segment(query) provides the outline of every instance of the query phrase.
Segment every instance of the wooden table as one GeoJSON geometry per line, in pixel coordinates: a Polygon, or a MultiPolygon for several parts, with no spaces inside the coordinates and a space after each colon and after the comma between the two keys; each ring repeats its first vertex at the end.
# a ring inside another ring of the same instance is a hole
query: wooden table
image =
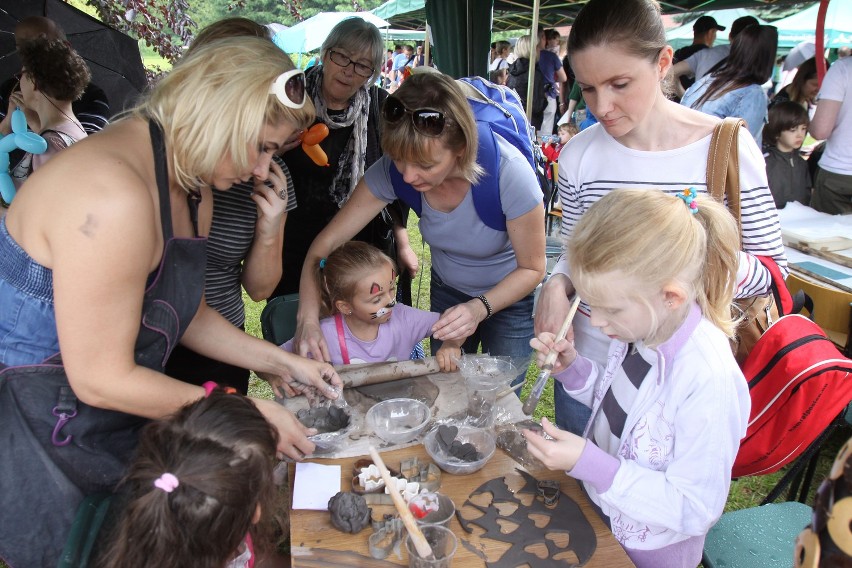
{"type": "MultiPolygon", "coordinates": [[[[339,566],[380,567],[407,566],[408,560],[404,542],[401,547],[402,560],[393,553],[385,560],[376,560],[369,556],[368,539],[373,531],[368,527],[354,535],[340,532],[331,525],[329,513],[325,511],[290,510],[290,525],[292,565],[296,567],[328,567],[339,566]]],[[[609,530],[594,511],[577,482],[560,471],[543,470],[531,472],[538,479],[559,480],[562,491],[578,503],[596,533],[597,546],[594,554],[586,566],[590,568],[614,568],[634,566],[609,530]]],[[[498,477],[506,477],[508,486],[514,490],[522,485],[522,477],[515,471],[520,465],[498,448],[492,458],[482,470],[466,476],[455,476],[442,472],[442,482],[439,491],[453,499],[457,509],[461,509],[470,493],[484,483],[498,477]]],[[[454,567],[484,567],[485,561],[461,543],[462,539],[484,553],[490,562],[497,560],[508,545],[491,539],[477,537],[484,531],[473,526],[473,534],[464,533],[457,519],[453,519],[449,526],[460,540],[453,562],[454,567]]],[[[431,461],[422,444],[381,454],[388,467],[397,468],[402,459],[416,456],[422,461],[431,461]]],[[[357,457],[331,460],[312,460],[318,463],[341,465],[341,487],[345,492],[351,488],[352,471],[357,457]]],[[[373,518],[380,518],[382,514],[395,512],[393,506],[373,505],[373,518]]],[[[291,488],[295,468],[290,465],[291,488]]],[[[466,519],[477,515],[464,514],[466,519]]]]}

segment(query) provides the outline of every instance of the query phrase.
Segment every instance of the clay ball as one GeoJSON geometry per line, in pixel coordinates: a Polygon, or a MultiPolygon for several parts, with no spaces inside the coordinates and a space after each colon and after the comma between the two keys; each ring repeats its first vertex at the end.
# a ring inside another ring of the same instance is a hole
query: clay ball
{"type": "Polygon", "coordinates": [[[339,492],[329,500],[328,507],[331,517],[332,525],[339,530],[345,532],[354,534],[359,532],[371,523],[371,510],[367,505],[366,501],[362,496],[349,492],[339,492]]]}

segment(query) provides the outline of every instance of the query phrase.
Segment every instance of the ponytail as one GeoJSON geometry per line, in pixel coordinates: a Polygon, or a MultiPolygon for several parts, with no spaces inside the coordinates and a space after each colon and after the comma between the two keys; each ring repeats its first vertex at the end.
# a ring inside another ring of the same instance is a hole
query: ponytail
{"type": "Polygon", "coordinates": [[[702,293],[698,293],[696,299],[705,317],[722,330],[728,337],[733,338],[736,323],[732,317],[731,307],[736,287],[736,274],[740,244],[740,237],[736,222],[724,205],[707,196],[700,196],[695,200],[698,204],[698,212],[695,216],[706,232],[706,243],[705,264],[701,280],[702,293]]]}
{"type": "Polygon", "coordinates": [[[733,332],[730,308],[735,287],[739,238],[736,223],[725,207],[708,196],[691,197],[693,190],[685,190],[684,195],[674,196],[657,190],[635,189],[618,189],[610,192],[590,207],[577,224],[567,244],[567,252],[571,276],[575,284],[594,275],[605,274],[617,271],[638,281],[660,289],[673,282],[684,290],[689,301],[697,302],[705,317],[731,337],[733,332]]]}

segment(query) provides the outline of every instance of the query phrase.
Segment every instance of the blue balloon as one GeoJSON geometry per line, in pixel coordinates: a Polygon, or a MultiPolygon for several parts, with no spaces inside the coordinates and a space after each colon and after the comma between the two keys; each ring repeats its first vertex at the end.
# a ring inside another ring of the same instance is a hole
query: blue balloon
{"type": "Polygon", "coordinates": [[[12,114],[12,133],[0,138],[0,195],[7,204],[11,203],[16,193],[16,189],[9,170],[10,166],[9,153],[15,149],[20,149],[32,154],[43,154],[47,149],[47,141],[39,135],[28,131],[25,113],[18,107],[12,114]]]}

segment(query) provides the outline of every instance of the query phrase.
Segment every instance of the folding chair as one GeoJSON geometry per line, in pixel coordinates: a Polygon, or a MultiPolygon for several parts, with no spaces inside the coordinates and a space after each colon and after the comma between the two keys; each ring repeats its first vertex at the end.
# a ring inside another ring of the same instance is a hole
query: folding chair
{"type": "Polygon", "coordinates": [[[276,297],[268,301],[260,315],[261,331],[264,339],[277,345],[281,345],[291,339],[295,334],[297,321],[296,320],[299,298],[298,294],[289,294],[276,297]]]}
{"type": "Polygon", "coordinates": [[[554,161],[550,166],[551,177],[550,182],[550,191],[546,198],[545,206],[546,220],[546,235],[550,235],[553,227],[554,220],[559,219],[561,223],[562,213],[562,208],[558,200],[559,195],[558,190],[558,163],[554,161]]]}

